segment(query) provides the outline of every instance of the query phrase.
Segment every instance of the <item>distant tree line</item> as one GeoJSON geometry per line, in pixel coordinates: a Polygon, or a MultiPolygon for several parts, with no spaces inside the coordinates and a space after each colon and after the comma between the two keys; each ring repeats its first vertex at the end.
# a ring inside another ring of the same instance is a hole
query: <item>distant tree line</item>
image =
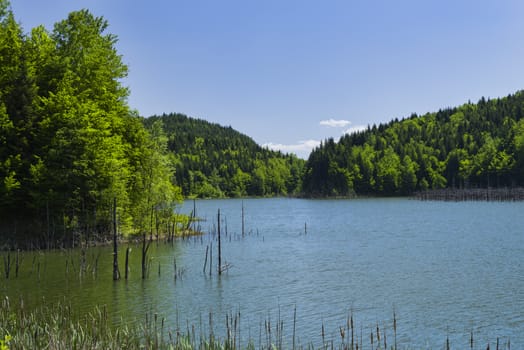
{"type": "Polygon", "coordinates": [[[449,108],[419,116],[415,114],[403,120],[394,120],[386,124],[374,125],[366,130],[341,137],[338,143],[329,138],[311,153],[305,167],[302,191],[307,196],[395,195],[408,195],[420,190],[448,188],[475,188],[524,186],[524,91],[502,98],[487,100],[483,98],[475,104],[468,103],[456,108],[449,108]]]}
{"type": "Polygon", "coordinates": [[[151,229],[152,217],[157,221],[172,216],[172,205],[181,199],[180,189],[174,185],[172,164],[167,152],[167,139],[160,124],[152,124],[149,131],[145,129],[140,118],[127,105],[128,89],[122,86],[121,81],[127,74],[127,69],[115,48],[116,36],[106,33],[108,25],[104,18],[94,16],[87,10],[73,12],[65,19],[55,24],[52,32],[39,25],[26,34],[14,17],[8,1],[0,0],[0,239],[5,240],[21,241],[26,238],[54,244],[58,241],[72,241],[80,234],[106,235],[111,229],[112,212],[116,210],[119,230],[123,233],[133,233],[151,229]]]}
{"type": "Polygon", "coordinates": [[[305,161],[293,155],[286,155],[261,147],[249,137],[240,133],[229,127],[225,127],[202,120],[188,117],[182,114],[165,114],[144,119],[144,124],[148,126],[161,121],[168,139],[168,147],[174,158],[176,184],[182,188],[183,195],[187,197],[209,198],[255,196],[278,196],[297,195],[301,188],[301,180],[305,161]]]}

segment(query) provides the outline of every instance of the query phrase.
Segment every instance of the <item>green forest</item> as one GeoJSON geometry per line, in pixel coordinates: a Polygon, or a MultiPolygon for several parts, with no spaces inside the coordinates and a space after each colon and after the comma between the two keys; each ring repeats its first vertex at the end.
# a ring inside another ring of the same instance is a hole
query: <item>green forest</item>
{"type": "Polygon", "coordinates": [[[414,114],[407,118],[369,127],[364,131],[344,136],[337,142],[329,138],[311,153],[306,165],[303,180],[303,193],[308,196],[397,195],[409,195],[416,191],[445,188],[464,188],[511,187],[524,186],[524,92],[518,92],[507,97],[487,100],[483,98],[475,104],[467,103],[459,107],[445,109],[419,116],[414,114]]]}
{"type": "Polygon", "coordinates": [[[184,197],[212,198],[254,196],[277,196],[298,195],[301,187],[301,180],[305,161],[293,155],[285,155],[262,147],[256,143],[249,137],[242,134],[230,127],[225,127],[202,120],[188,117],[182,114],[165,114],[161,116],[155,116],[144,119],[144,123],[148,128],[160,121],[168,138],[168,148],[173,156],[175,171],[174,175],[176,184],[181,187],[184,197]]]}
{"type": "Polygon", "coordinates": [[[37,240],[34,244],[42,246],[42,241],[55,246],[58,240],[74,241],[80,235],[105,235],[111,231],[112,213],[116,212],[120,234],[143,233],[150,228],[153,211],[157,220],[168,220],[173,212],[172,207],[182,199],[180,188],[174,185],[172,165],[167,149],[166,137],[161,126],[156,124],[146,131],[141,119],[127,104],[128,90],[120,81],[127,75],[128,69],[115,49],[117,37],[106,32],[109,23],[85,10],[70,13],[67,18],[55,24],[52,32],[39,25],[26,34],[12,12],[8,1],[0,0],[0,237],[7,241],[37,240]]]}
{"type": "Polygon", "coordinates": [[[129,71],[116,49],[117,37],[107,32],[108,22],[84,10],[73,12],[49,31],[41,25],[26,32],[16,20],[7,0],[0,0],[0,237],[4,242],[29,240],[37,246],[63,244],[91,236],[105,239],[115,225],[123,235],[152,233],[154,226],[168,227],[174,219],[174,207],[185,198],[213,198],[255,196],[349,197],[359,195],[392,196],[411,194],[429,189],[507,187],[524,186],[524,91],[503,98],[487,99],[419,116],[414,114],[407,118],[369,127],[364,131],[345,135],[338,140],[327,139],[311,153],[307,161],[261,147],[250,138],[233,129],[179,114],[168,114],[143,118],[127,104],[129,89],[121,84],[129,71]]]}
{"type": "Polygon", "coordinates": [[[232,129],[180,114],[156,116],[144,119],[147,128],[160,121],[168,138],[168,148],[174,158],[176,184],[181,186],[184,197],[218,198],[223,197],[288,195],[312,197],[403,196],[430,189],[455,188],[487,188],[524,186],[524,92],[518,92],[503,98],[489,99],[482,98],[476,103],[469,102],[456,108],[448,108],[420,116],[414,114],[402,120],[394,119],[388,123],[370,126],[364,131],[345,135],[338,140],[328,139],[312,151],[307,161],[262,148],[251,139],[232,129]]]}

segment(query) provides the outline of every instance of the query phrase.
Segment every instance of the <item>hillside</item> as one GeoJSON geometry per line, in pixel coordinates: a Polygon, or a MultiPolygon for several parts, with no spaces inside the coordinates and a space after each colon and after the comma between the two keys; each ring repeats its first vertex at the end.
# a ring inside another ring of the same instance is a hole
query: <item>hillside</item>
{"type": "Polygon", "coordinates": [[[168,150],[173,153],[175,168],[175,183],[181,187],[184,197],[195,197],[204,198],[254,196],[290,195],[298,192],[301,182],[302,170],[305,162],[293,155],[284,155],[279,152],[271,151],[260,146],[249,137],[244,135],[230,127],[226,127],[211,123],[204,120],[192,118],[182,114],[165,114],[161,116],[154,116],[144,119],[144,124],[149,128],[156,122],[161,121],[168,140],[168,150]]]}
{"type": "Polygon", "coordinates": [[[306,165],[303,181],[303,191],[308,196],[345,196],[357,194],[372,195],[406,195],[420,190],[446,188],[480,188],[524,185],[524,91],[502,98],[487,100],[483,98],[475,104],[468,103],[456,108],[449,108],[420,116],[414,115],[401,120],[394,120],[386,124],[375,125],[362,132],[344,136],[337,142],[329,138],[311,153],[306,165]]]}

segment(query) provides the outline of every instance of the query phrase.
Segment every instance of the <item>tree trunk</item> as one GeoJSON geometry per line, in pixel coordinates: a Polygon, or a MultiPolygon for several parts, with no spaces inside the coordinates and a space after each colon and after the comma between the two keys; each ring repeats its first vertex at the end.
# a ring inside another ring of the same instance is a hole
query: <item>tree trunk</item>
{"type": "Polygon", "coordinates": [[[143,235],[142,254],[142,261],[141,265],[142,269],[142,279],[144,279],[146,278],[147,266],[147,251],[149,247],[150,242],[147,242],[146,244],[147,238],[146,239],[146,235],[145,231],[143,235]]]}
{"type": "Polygon", "coordinates": [[[218,209],[218,213],[217,217],[218,221],[218,260],[218,273],[220,276],[222,272],[221,255],[221,241],[220,222],[220,209],[218,209]]]}
{"type": "Polygon", "coordinates": [[[120,274],[118,266],[118,256],[117,235],[117,231],[116,210],[116,198],[115,196],[113,203],[113,280],[119,280],[120,278],[120,274]]]}
{"type": "Polygon", "coordinates": [[[244,204],[242,200],[242,228],[241,227],[242,232],[240,233],[242,233],[242,237],[246,236],[245,235],[245,223],[244,218],[245,220],[244,215],[244,204]]]}

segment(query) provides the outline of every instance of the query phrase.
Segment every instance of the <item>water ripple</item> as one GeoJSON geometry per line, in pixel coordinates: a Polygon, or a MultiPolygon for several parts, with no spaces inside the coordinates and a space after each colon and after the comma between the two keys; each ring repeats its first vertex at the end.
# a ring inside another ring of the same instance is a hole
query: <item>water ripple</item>
{"type": "Polygon", "coordinates": [[[222,245],[224,259],[233,265],[222,277],[202,273],[206,247],[213,244],[214,269],[216,269],[216,236],[205,236],[198,240],[177,241],[175,246],[152,245],[150,254],[152,258],[150,276],[145,280],[140,279],[140,247],[132,247],[130,280],[115,282],[111,280],[111,250],[101,247],[98,273],[79,276],[79,252],[56,252],[34,258],[27,252],[19,279],[6,281],[0,290],[12,298],[22,295],[28,304],[38,304],[43,297],[52,301],[67,301],[81,313],[97,305],[106,305],[117,324],[121,318],[143,320],[146,313],[157,313],[166,319],[166,324],[172,328],[193,324],[202,332],[208,332],[210,313],[215,333],[224,328],[226,314],[242,312],[242,336],[262,339],[264,322],[270,319],[274,326],[279,318],[283,322],[286,339],[290,340],[295,307],[297,315],[296,332],[301,344],[320,344],[323,324],[326,338],[336,340],[340,338],[339,329],[347,323],[348,315],[353,314],[358,330],[368,335],[379,324],[392,338],[393,312],[397,318],[399,343],[414,348],[442,348],[448,336],[454,348],[465,348],[472,331],[478,344],[510,339],[516,349],[524,344],[524,234],[524,203],[462,203],[422,202],[399,199],[381,199],[322,201],[283,199],[244,200],[247,237],[239,238],[241,204],[239,200],[197,201],[197,214],[210,219],[201,226],[212,227],[218,207],[228,225],[228,234],[222,245]],[[173,259],[184,273],[175,280],[173,259]],[[36,265],[32,261],[39,261],[41,278],[37,281],[36,265]]]}

